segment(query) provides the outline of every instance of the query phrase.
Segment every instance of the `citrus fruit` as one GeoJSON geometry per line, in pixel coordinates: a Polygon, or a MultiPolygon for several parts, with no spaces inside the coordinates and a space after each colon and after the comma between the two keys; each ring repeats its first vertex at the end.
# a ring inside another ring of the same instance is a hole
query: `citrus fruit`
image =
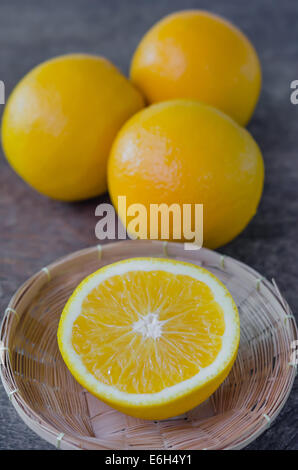
{"type": "Polygon", "coordinates": [[[77,288],[65,306],[59,323],[58,338],[60,351],[67,366],[79,383],[93,394],[113,407],[127,414],[146,419],[161,419],[181,414],[197,405],[210,396],[226,377],[236,357],[239,341],[239,320],[237,308],[230,294],[220,281],[208,271],[191,264],[165,259],[143,258],[133,258],[106,266],[86,278],[77,288]]]}
{"type": "Polygon", "coordinates": [[[255,50],[248,38],[237,28],[229,22],[218,16],[204,11],[196,10],[176,12],[166,17],[154,25],[141,40],[134,54],[131,66],[131,77],[133,81],[145,95],[149,103],[178,98],[196,99],[219,108],[242,125],[246,124],[252,115],[259,96],[261,84],[261,70],[259,61],[255,50]]]}
{"type": "MultiPolygon", "coordinates": [[[[108,185],[111,198],[123,223],[131,235],[141,238],[150,238],[151,226],[159,222],[150,219],[145,236],[140,236],[137,226],[129,229],[128,225],[133,220],[127,216],[129,207],[138,204],[144,206],[149,219],[151,209],[154,204],[179,205],[183,214],[183,204],[190,204],[192,209],[197,204],[203,204],[203,243],[206,247],[215,248],[228,242],[241,232],[255,213],[261,196],[264,175],[263,160],[258,146],[250,134],[230,118],[217,109],[196,101],[184,100],[173,100],[152,105],[136,114],[122,127],[113,144],[108,163],[108,185]],[[123,194],[126,198],[126,207],[119,204],[119,198],[123,194]]],[[[177,228],[173,222],[169,232],[169,240],[177,239],[175,233],[177,228]]],[[[163,238],[159,227],[155,231],[163,238]]],[[[189,237],[181,237],[180,241],[187,241],[189,237]]]]}
{"type": "Polygon", "coordinates": [[[58,57],[43,63],[28,73],[15,88],[7,103],[4,113],[2,125],[2,141],[5,154],[11,165],[20,176],[40,193],[56,199],[68,201],[84,199],[98,195],[106,191],[106,163],[113,139],[124,122],[144,105],[142,96],[134,87],[112,64],[102,57],[82,54],[72,54],[58,57]]]}

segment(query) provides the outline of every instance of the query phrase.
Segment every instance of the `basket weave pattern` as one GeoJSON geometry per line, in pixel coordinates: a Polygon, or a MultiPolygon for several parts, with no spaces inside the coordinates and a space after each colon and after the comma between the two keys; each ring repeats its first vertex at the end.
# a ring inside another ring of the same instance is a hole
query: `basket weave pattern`
{"type": "Polygon", "coordinates": [[[270,283],[244,264],[205,249],[194,251],[185,251],[182,244],[145,241],[120,242],[82,250],[60,260],[43,269],[31,278],[17,291],[6,310],[0,334],[1,366],[1,376],[5,389],[18,413],[31,429],[56,446],[65,449],[233,449],[244,447],[266,429],[281,410],[292,387],[297,367],[291,362],[292,352],[291,346],[298,337],[296,324],[293,315],[274,282],[270,283]],[[66,301],[80,281],[87,275],[105,265],[123,259],[138,256],[166,256],[204,266],[222,280],[233,296],[239,310],[241,326],[241,337],[238,357],[227,379],[208,401],[182,416],[158,422],[141,420],[127,416],[109,407],[91,395],[78,384],[67,369],[59,353],[56,337],[59,318],[66,301]]]}

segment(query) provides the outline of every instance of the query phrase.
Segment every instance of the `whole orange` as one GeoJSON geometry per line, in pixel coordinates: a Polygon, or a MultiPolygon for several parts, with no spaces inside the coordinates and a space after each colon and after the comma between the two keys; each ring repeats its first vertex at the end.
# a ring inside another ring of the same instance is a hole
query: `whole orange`
{"type": "Polygon", "coordinates": [[[216,107],[220,109],[235,119],[239,124],[244,125],[248,122],[254,110],[259,96],[261,83],[261,69],[257,54],[251,43],[241,31],[229,22],[218,16],[204,11],[196,10],[176,12],[166,17],[154,25],[142,39],[135,52],[131,66],[131,77],[134,82],[144,94],[149,103],[153,103],[176,98],[183,98],[196,99],[216,107]]]}
{"type": "Polygon", "coordinates": [[[2,124],[2,141],[5,154],[10,164],[20,176],[40,193],[56,199],[68,201],[84,199],[101,194],[107,190],[106,173],[107,159],[114,137],[125,121],[144,106],[144,101],[139,91],[108,61],[102,57],[83,54],[71,54],[58,57],[41,64],[28,73],[15,88],[8,101],[4,112],[2,124]]]}
{"type": "MultiPolygon", "coordinates": [[[[185,100],[173,100],[153,105],[134,115],[120,130],[113,145],[108,162],[108,185],[111,198],[124,225],[132,220],[125,211],[133,204],[140,204],[146,208],[145,212],[150,217],[150,204],[179,204],[183,213],[183,204],[203,204],[204,245],[211,248],[216,248],[228,242],[241,232],[255,213],[260,199],[263,186],[264,169],[262,156],[259,147],[249,133],[221,111],[197,101],[185,100]],[[118,204],[118,196],[126,196],[126,209],[118,204]]],[[[170,241],[176,238],[177,227],[173,221],[169,237],[170,241]]],[[[131,235],[140,236],[137,228],[128,230],[131,235]]],[[[145,238],[150,238],[148,219],[148,227],[145,238]]],[[[156,233],[161,234],[159,227],[154,227],[156,233]]]]}

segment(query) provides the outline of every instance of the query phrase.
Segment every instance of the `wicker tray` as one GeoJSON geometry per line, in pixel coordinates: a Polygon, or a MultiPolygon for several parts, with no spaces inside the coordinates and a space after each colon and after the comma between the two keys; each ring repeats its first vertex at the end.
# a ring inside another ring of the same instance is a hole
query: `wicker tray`
{"type": "Polygon", "coordinates": [[[86,249],[72,254],[44,268],[28,280],[15,294],[6,310],[0,333],[1,365],[1,377],[6,391],[13,405],[26,424],[40,436],[61,449],[238,449],[244,447],[262,433],[276,417],[285,403],[293,384],[297,366],[292,358],[294,341],[298,338],[295,320],[288,306],[276,286],[242,263],[208,250],[185,251],[182,244],[145,241],[125,241],[86,249]],[[76,382],[66,368],[57,347],[56,334],[60,314],[67,299],[82,278],[104,265],[118,260],[138,256],[167,256],[203,265],[221,279],[233,295],[239,309],[241,325],[241,339],[238,357],[227,379],[209,400],[182,416],[158,422],[140,420],[117,412],[89,394],[76,382]]]}

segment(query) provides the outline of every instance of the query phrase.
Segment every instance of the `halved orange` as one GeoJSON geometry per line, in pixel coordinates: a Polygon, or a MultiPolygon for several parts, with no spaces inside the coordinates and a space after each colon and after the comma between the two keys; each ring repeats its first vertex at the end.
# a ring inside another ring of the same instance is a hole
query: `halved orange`
{"type": "Polygon", "coordinates": [[[226,377],[236,357],[239,341],[239,320],[237,308],[228,290],[213,274],[195,265],[173,260],[156,258],[134,258],[108,265],[87,277],[76,289],[64,308],[59,324],[58,335],[59,348],[66,365],[79,383],[93,394],[113,407],[127,414],[146,419],[162,419],[180,414],[194,407],[210,396],[226,377]]]}

